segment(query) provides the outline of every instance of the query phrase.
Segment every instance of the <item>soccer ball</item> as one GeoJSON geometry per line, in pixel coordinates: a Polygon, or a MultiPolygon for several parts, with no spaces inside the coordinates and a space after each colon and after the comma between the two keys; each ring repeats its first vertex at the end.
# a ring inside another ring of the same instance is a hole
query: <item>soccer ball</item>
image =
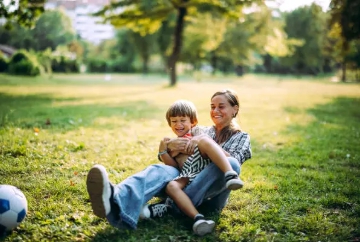
{"type": "Polygon", "coordinates": [[[27,211],[27,200],[23,192],[16,187],[11,185],[0,185],[0,235],[17,227],[24,219],[26,215],[27,211]]]}

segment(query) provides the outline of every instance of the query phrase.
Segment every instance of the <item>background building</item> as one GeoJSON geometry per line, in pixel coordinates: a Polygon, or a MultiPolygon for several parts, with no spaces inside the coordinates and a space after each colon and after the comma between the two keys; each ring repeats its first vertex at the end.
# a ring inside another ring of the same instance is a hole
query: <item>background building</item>
{"type": "Polygon", "coordinates": [[[110,0],[48,0],[45,5],[45,9],[54,9],[59,7],[63,7],[70,18],[71,18],[73,26],[77,33],[82,39],[86,40],[95,44],[99,44],[104,40],[113,38],[115,33],[114,27],[110,24],[105,24],[101,23],[102,19],[99,17],[90,16],[94,13],[98,11],[108,4],[110,0]]]}

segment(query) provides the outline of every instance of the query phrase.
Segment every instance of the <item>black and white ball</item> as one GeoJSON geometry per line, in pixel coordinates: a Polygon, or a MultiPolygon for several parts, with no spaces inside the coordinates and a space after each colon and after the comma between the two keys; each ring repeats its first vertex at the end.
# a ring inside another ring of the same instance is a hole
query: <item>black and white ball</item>
{"type": "Polygon", "coordinates": [[[24,219],[27,213],[27,200],[25,196],[21,190],[14,186],[10,185],[6,185],[2,184],[4,185],[0,185],[0,234],[7,232],[5,231],[10,231],[17,227],[24,219]]]}

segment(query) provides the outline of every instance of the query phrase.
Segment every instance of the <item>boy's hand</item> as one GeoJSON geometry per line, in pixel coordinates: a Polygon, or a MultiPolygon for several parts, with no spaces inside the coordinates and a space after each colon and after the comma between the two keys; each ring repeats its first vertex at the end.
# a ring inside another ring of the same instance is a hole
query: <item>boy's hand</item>
{"type": "Polygon", "coordinates": [[[167,142],[171,139],[167,137],[164,137],[160,142],[159,148],[159,152],[161,152],[165,150],[168,150],[167,142]]]}

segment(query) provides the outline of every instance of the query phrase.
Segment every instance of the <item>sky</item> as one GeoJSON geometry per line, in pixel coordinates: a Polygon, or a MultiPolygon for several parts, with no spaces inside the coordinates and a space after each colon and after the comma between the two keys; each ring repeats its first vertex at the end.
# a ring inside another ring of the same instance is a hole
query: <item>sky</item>
{"type": "Polygon", "coordinates": [[[283,11],[291,11],[299,7],[306,5],[310,5],[314,2],[315,2],[322,7],[325,12],[328,8],[331,1],[332,0],[277,0],[277,2],[281,2],[280,6],[280,10],[283,11]]]}

